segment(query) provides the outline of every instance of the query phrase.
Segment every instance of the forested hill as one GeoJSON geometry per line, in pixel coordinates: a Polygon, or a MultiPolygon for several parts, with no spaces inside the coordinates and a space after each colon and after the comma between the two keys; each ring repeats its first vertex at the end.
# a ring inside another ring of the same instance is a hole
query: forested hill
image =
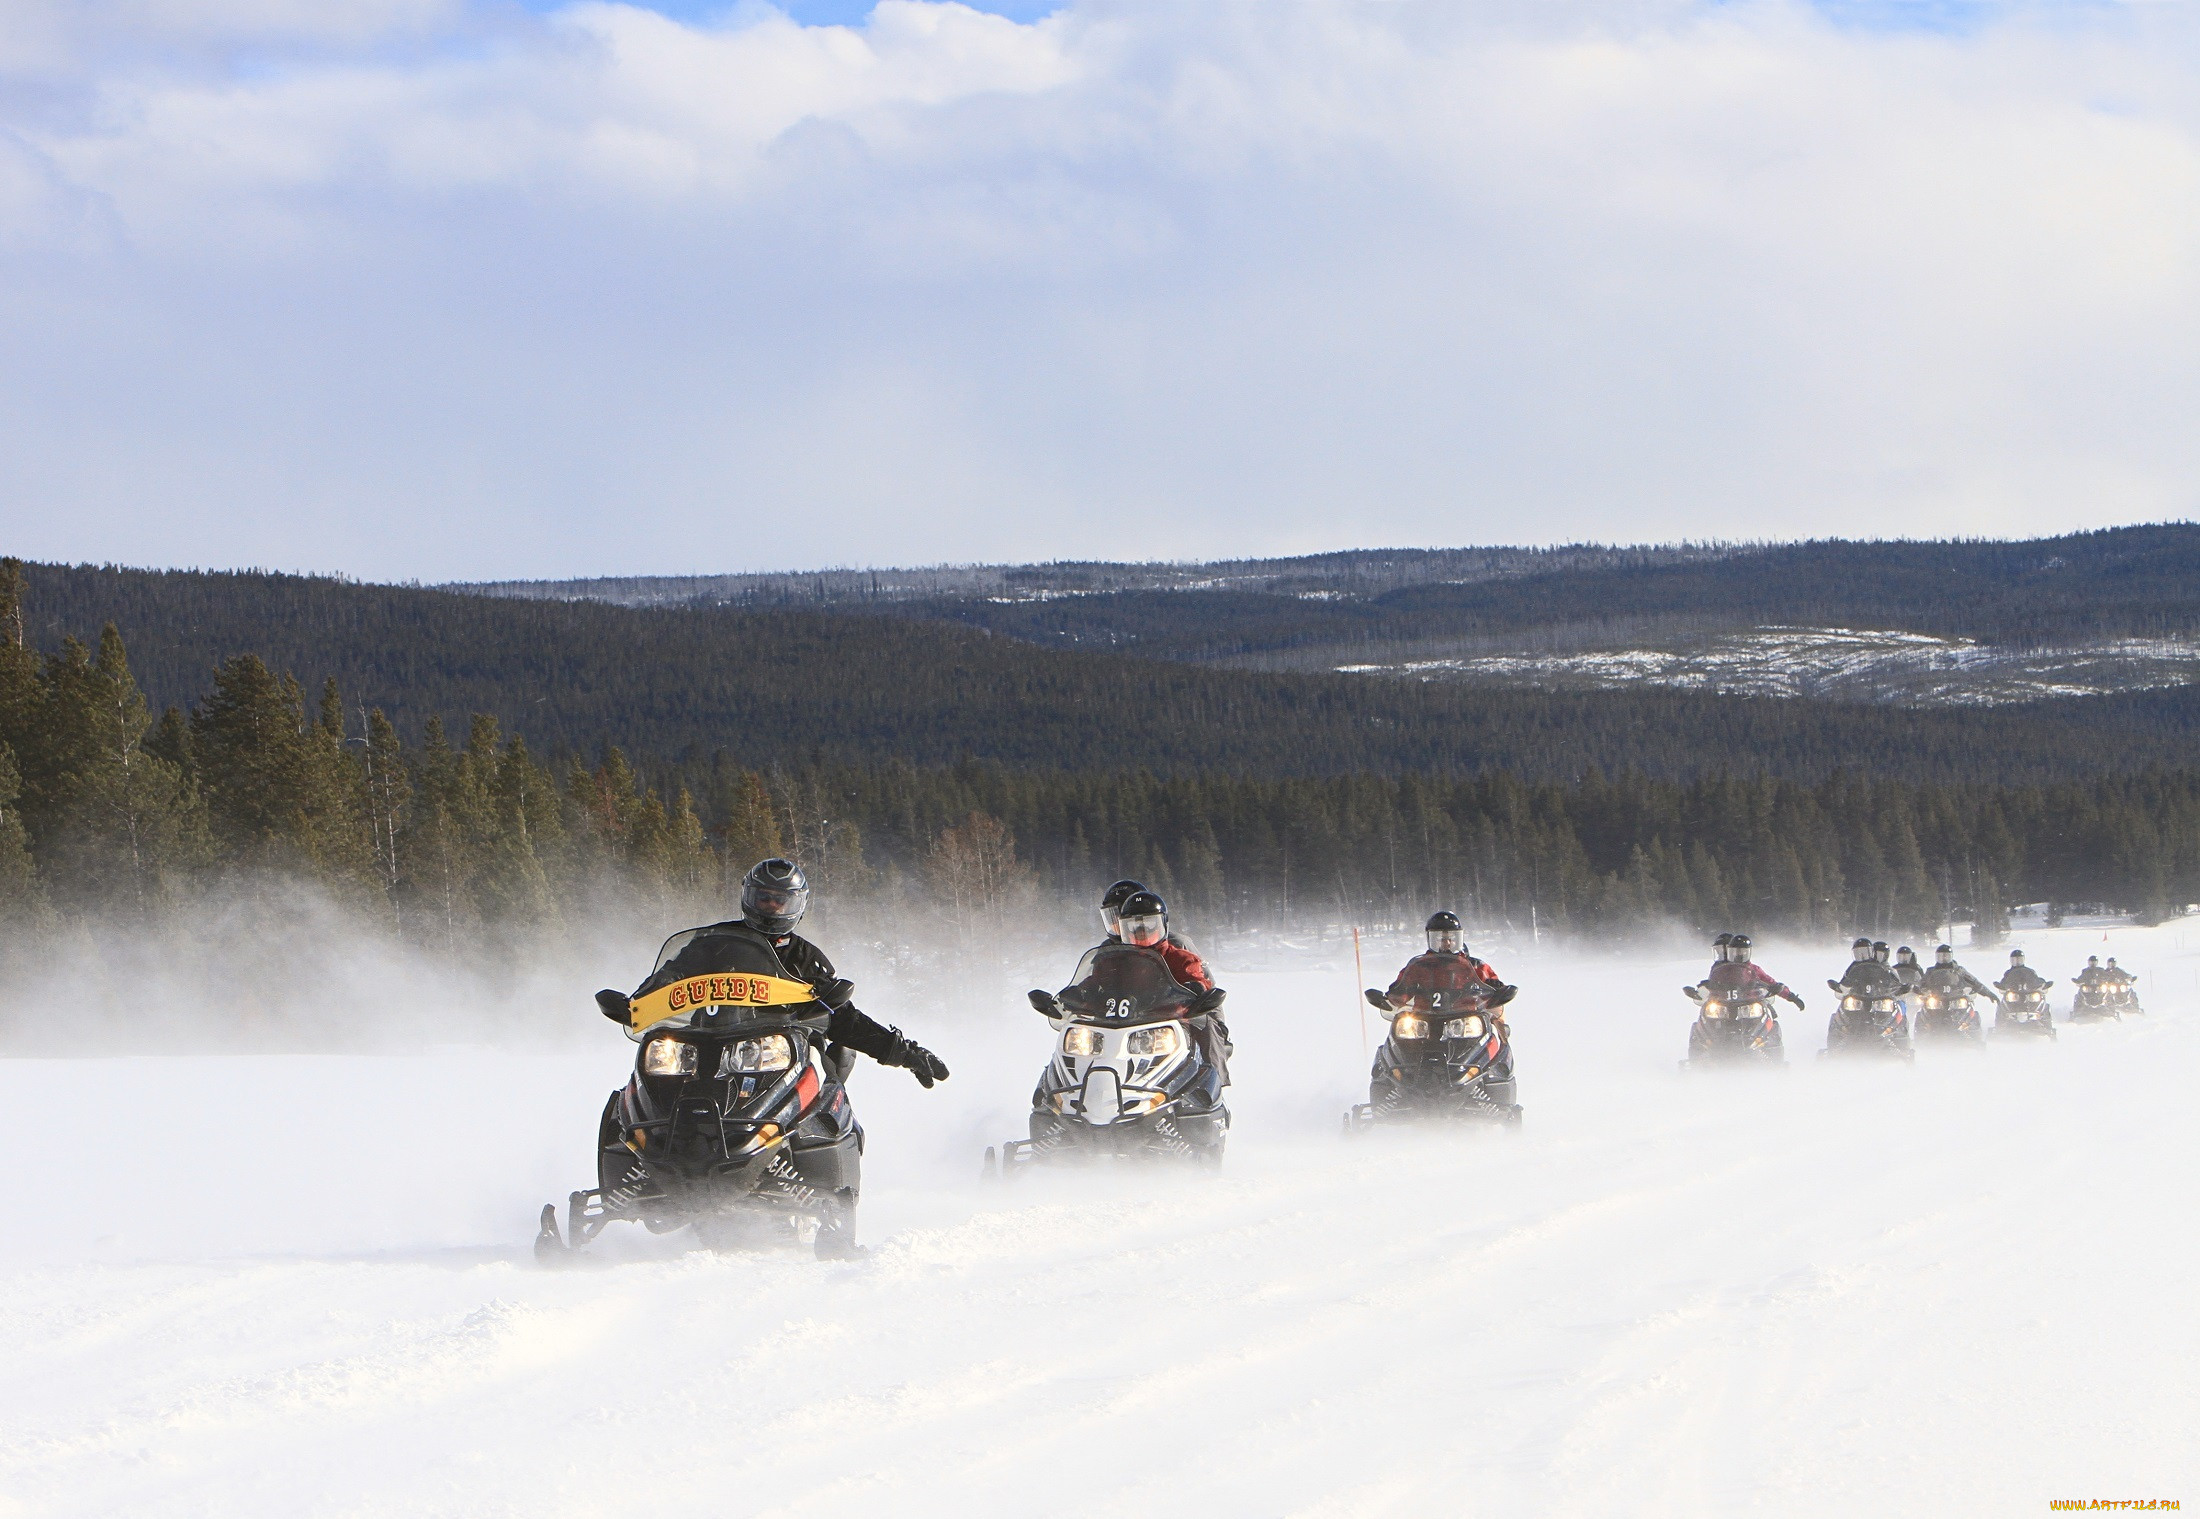
{"type": "Polygon", "coordinates": [[[1151,657],[1206,662],[1305,650],[1322,662],[1343,662],[1366,653],[1464,639],[1490,640],[1495,646],[1533,646],[1537,635],[1560,631],[1571,637],[1771,624],[1902,630],[1965,637],[2000,645],[2080,644],[2108,637],[2200,635],[2200,524],[2169,524],[2020,542],[1818,542],[1754,547],[1721,555],[1539,567],[1471,581],[1406,584],[1368,594],[1319,596],[1224,588],[1193,593],[1147,589],[1045,599],[936,597],[881,608],[903,615],[948,618],[1047,646],[1132,648],[1151,657]]]}
{"type": "Polygon", "coordinates": [[[1030,645],[965,626],[800,610],[636,609],[598,603],[513,600],[290,576],[29,566],[26,636],[49,651],[68,635],[92,642],[108,620],[121,628],[135,672],[156,707],[198,700],[221,659],[248,651],[314,687],[335,676],[349,708],[380,706],[410,735],[435,715],[461,730],[470,713],[491,713],[541,752],[594,752],[608,742],[663,759],[721,751],[750,766],[816,758],[940,765],[975,758],[1026,770],[1209,772],[1264,776],[1505,770],[1529,779],[1632,770],[1674,779],[1731,771],[1813,780],[1845,768],[1887,779],[2025,781],[2188,762],[2200,723],[2200,695],[2168,692],[1996,709],[1923,712],[1668,692],[1559,694],[1221,670],[1030,645]]]}
{"type": "Polygon", "coordinates": [[[2086,642],[2108,637],[2200,635],[2200,524],[2173,523],[2017,541],[1911,541],[1522,549],[1379,550],[1291,559],[1193,564],[1063,564],[509,583],[467,588],[487,594],[659,605],[808,605],[959,621],[1046,646],[1135,650],[1155,658],[1210,662],[1302,652],[1310,665],[1465,638],[1521,646],[1559,629],[1572,638],[1776,624],[1912,630],[2017,646],[2086,642]]]}

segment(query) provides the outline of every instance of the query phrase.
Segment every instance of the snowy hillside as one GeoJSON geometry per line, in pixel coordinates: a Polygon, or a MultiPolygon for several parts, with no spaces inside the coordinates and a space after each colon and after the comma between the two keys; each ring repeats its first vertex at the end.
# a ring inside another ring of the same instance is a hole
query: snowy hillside
{"type": "Polygon", "coordinates": [[[1340,672],[1535,688],[1614,690],[1644,685],[1750,695],[1930,705],[1992,705],[2186,685],[2200,679],[2200,645],[2173,639],[2124,639],[2060,648],[2023,648],[1920,633],[1829,628],[1763,627],[1677,638],[1662,645],[1545,653],[1515,652],[1336,666],[1340,672]]]}
{"type": "MultiPolygon", "coordinates": [[[[630,1046],[600,1025],[567,1050],[449,1047],[412,1054],[0,1061],[19,1211],[0,1243],[0,1515],[882,1515],[1038,1513],[1661,1515],[2032,1514],[2063,1497],[2195,1497],[2200,1313],[2190,1288],[2200,1131],[2200,929],[2109,930],[2106,949],[2142,971],[2150,1017],[1978,1055],[1926,1050],[1911,1070],[1815,1065],[1835,952],[1766,954],[1813,1002],[1790,1026],[1791,1072],[1730,1080],[1678,1076],[1688,1011],[1675,988],[1701,964],[1519,959],[1522,1132],[1339,1137],[1366,1066],[1350,954],[1231,972],[1239,1121],[1220,1177],[1065,1174],[981,1187],[979,1149],[1015,1131],[1048,1035],[1011,994],[974,1007],[880,1007],[949,1058],[956,1075],[935,1093],[871,1067],[854,1084],[870,1133],[862,1262],[705,1255],[679,1236],[609,1233],[584,1268],[539,1270],[527,1251],[536,1207],[584,1180],[601,1094],[624,1077],[630,1046]]],[[[2103,943],[2098,927],[2025,937],[2057,978],[2103,943]]]]}

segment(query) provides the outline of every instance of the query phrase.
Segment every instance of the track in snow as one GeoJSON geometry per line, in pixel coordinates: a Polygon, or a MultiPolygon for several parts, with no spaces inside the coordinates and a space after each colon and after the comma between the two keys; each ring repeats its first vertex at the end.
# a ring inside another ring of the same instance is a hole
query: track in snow
{"type": "MultiPolygon", "coordinates": [[[[2150,1017],[1976,1056],[1927,1050],[1912,1070],[1813,1066],[1826,997],[1791,1025],[1788,1075],[1686,1079],[1674,1074],[1689,1012],[1673,988],[1700,966],[1519,965],[1523,1132],[1337,1137],[1364,1071],[1349,965],[1231,976],[1239,1121],[1222,1176],[1052,1174],[981,1188],[978,1150],[1016,1130],[1047,1031],[1008,1001],[987,1024],[889,1009],[950,1057],[955,1079],[928,1095],[899,1072],[865,1070],[855,1088],[869,1130],[863,1262],[824,1266],[797,1254],[720,1257],[617,1229],[582,1269],[537,1270],[527,1253],[535,1208],[584,1180],[597,1108],[628,1057],[615,1034],[587,1053],[0,1062],[0,1101],[30,1212],[0,1240],[0,1515],[1036,1513],[2033,1514],[2060,1496],[2195,1499],[2194,1088],[2200,1057],[2191,960],[2173,929],[2118,933],[2115,950],[2154,973],[2150,1017]]],[[[1807,964],[1773,963],[1810,993],[1807,964]]]]}

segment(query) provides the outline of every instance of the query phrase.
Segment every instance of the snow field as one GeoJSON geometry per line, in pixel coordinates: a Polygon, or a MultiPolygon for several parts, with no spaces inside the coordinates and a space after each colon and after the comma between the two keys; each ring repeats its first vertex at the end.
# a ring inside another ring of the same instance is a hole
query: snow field
{"type": "MultiPolygon", "coordinates": [[[[944,1053],[955,1078],[927,1094],[902,1072],[863,1069],[854,1090],[869,1131],[861,1262],[824,1266],[796,1252],[718,1257],[622,1226],[572,1270],[538,1270],[528,1253],[535,1210],[586,1180],[597,1109],[631,1057],[617,1033],[570,1053],[448,1048],[417,1055],[0,1060],[0,1089],[23,1209],[0,1238],[0,1515],[290,1515],[1208,1513],[1223,1514],[2031,1514],[2072,1495],[2196,1499],[2193,1104],[2200,1047],[2189,928],[2117,931],[2108,949],[2145,971],[2149,1017],[1974,1054],[1926,1048],[1913,1069],[1816,1065],[1827,1002],[1815,961],[1766,956],[1813,1004],[1789,1023],[1791,1072],[1682,1078],[1688,962],[1500,961],[1518,981],[1523,1131],[1338,1135],[1366,1072],[1350,959],[1230,975],[1238,1121],[1221,1175],[1052,1173],[981,1187],[979,1150],[1017,1131],[1049,1033],[1010,991],[986,1009],[878,1008],[944,1053]]],[[[2099,947],[2097,931],[2027,935],[2051,975],[2099,947]]]]}

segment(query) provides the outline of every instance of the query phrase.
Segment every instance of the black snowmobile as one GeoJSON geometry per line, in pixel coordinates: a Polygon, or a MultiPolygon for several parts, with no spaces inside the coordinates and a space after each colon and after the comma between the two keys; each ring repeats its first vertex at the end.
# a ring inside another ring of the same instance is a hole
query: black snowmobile
{"type": "Polygon", "coordinates": [[[2143,1012],[2136,1002],[2130,983],[2103,981],[2077,984],[2069,1020],[2074,1023],[2119,1020],[2127,1013],[2143,1012]]]}
{"type": "Polygon", "coordinates": [[[1826,985],[1840,996],[1839,1003],[1829,1022],[1827,1047],[1819,1057],[1874,1056],[1914,1061],[1905,1007],[1905,994],[1898,988],[1852,989],[1830,979],[1826,985]]]}
{"type": "Polygon", "coordinates": [[[1057,995],[1034,989],[1029,1001],[1060,1033],[1057,1049],[1034,1090],[1028,1137],[985,1150],[984,1173],[1005,1175],[1040,1161],[1158,1157],[1218,1165],[1231,1121],[1222,1095],[1224,1077],[1207,1053],[1215,1032],[1212,1017],[1225,999],[1221,988],[1204,991],[1178,983],[1164,958],[1151,949],[1109,942],[1085,953],[1072,984],[1057,995]]]}
{"type": "Polygon", "coordinates": [[[1688,1057],[1679,1063],[1683,1071],[1721,1065],[1754,1065],[1785,1066],[1782,1032],[1768,988],[1750,988],[1746,992],[1724,994],[1707,986],[1683,986],[1683,994],[1698,1005],[1698,1017],[1690,1029],[1688,1057]]]}
{"type": "Polygon", "coordinates": [[[2056,1038],[2057,1034],[2047,1002],[2047,990],[2055,983],[2048,981],[2029,991],[2004,993],[1991,1030],[1992,1037],[2020,1036],[2056,1038]]]}
{"type": "Polygon", "coordinates": [[[560,1237],[556,1204],[544,1205],[536,1247],[537,1259],[558,1259],[618,1220],[637,1221],[656,1234],[692,1225],[707,1246],[722,1248],[811,1233],[821,1259],[852,1255],[863,1136],[843,1085],[854,1054],[827,1043],[824,1032],[831,1009],[819,996],[846,996],[846,982],[816,988],[788,977],[768,938],[742,924],[685,931],[666,942],[641,996],[598,992],[599,1008],[639,1044],[633,1077],[606,1104],[599,1126],[597,1186],[570,1194],[566,1234],[560,1237]],[[732,970],[653,985],[673,957],[704,933],[725,936],[717,957],[732,970]]]}
{"type": "Polygon", "coordinates": [[[1486,990],[1417,991],[1394,1000],[1370,987],[1365,999],[1389,1020],[1389,1032],[1373,1063],[1369,1102],[1353,1106],[1343,1118],[1347,1135],[1403,1119],[1454,1119],[1516,1125],[1522,1121],[1511,1045],[1494,1013],[1497,1005],[1486,990]]]}
{"type": "Polygon", "coordinates": [[[1971,992],[1942,992],[1925,989],[1913,995],[1919,1006],[1915,1028],[1918,1041],[1958,1041],[1982,1047],[1986,1036],[1971,992]]]}

